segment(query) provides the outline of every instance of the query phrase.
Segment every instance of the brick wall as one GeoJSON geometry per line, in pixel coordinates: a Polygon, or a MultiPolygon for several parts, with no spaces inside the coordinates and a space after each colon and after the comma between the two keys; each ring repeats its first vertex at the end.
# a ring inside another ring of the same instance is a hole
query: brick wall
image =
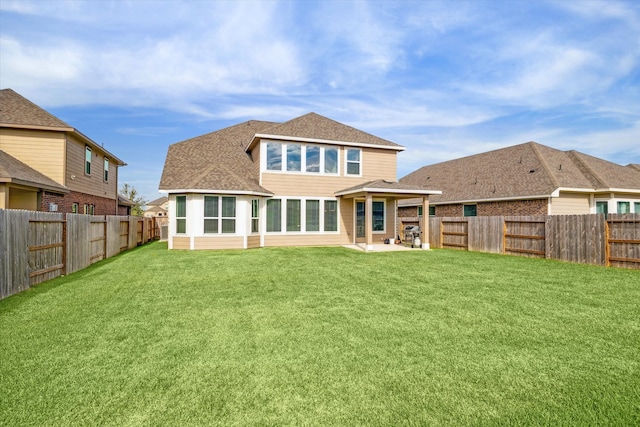
{"type": "Polygon", "coordinates": [[[87,194],[72,191],[64,195],[46,192],[43,193],[42,202],[40,209],[45,212],[49,211],[49,204],[54,203],[58,205],[58,212],[63,213],[71,213],[73,203],[78,203],[78,213],[84,213],[84,204],[95,205],[94,211],[94,215],[114,215],[119,214],[116,204],[116,200],[87,194]]]}
{"type": "MultiPolygon", "coordinates": [[[[537,199],[535,200],[523,200],[477,203],[477,216],[516,216],[539,215],[548,215],[548,199],[537,199]]],[[[452,204],[450,205],[435,205],[435,216],[440,217],[459,217],[463,216],[463,204],[452,204]]],[[[417,217],[418,206],[398,207],[398,217],[417,217]]]]}

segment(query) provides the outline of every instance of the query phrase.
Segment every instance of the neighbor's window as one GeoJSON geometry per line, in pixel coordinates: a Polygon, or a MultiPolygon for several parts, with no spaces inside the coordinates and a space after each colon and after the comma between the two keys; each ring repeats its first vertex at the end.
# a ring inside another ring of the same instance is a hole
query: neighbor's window
{"type": "Polygon", "coordinates": [[[85,173],[88,175],[92,174],[91,173],[91,164],[92,156],[91,158],[92,150],[89,146],[85,146],[85,173]]]}
{"type": "Polygon", "coordinates": [[[346,158],[346,171],[347,175],[361,175],[361,149],[347,149],[346,158]]]}
{"type": "Polygon", "coordinates": [[[634,211],[636,214],[640,214],[640,202],[634,202],[634,211]]]}
{"type": "Polygon", "coordinates": [[[109,167],[109,160],[106,156],[104,159],[104,181],[106,182],[108,181],[109,167]]]}
{"type": "Polygon", "coordinates": [[[320,172],[320,151],[321,151],[319,146],[306,146],[306,154],[305,158],[306,162],[306,172],[320,172]]]}
{"type": "Polygon", "coordinates": [[[282,201],[278,199],[268,199],[267,202],[267,232],[280,232],[282,227],[281,223],[281,205],[282,201]]]}
{"type": "Polygon", "coordinates": [[[72,203],[72,207],[71,212],[75,214],[79,213],[78,212],[78,210],[79,206],[78,203],[72,203]]]}
{"type": "Polygon", "coordinates": [[[287,166],[286,171],[301,171],[301,144],[287,144],[286,148],[287,158],[287,166]]]}
{"type": "Polygon", "coordinates": [[[90,207],[90,215],[94,215],[95,213],[95,205],[91,204],[90,207]]]}
{"type": "Polygon", "coordinates": [[[301,231],[301,201],[296,199],[287,199],[287,204],[286,232],[296,232],[301,231]]]}
{"type": "Polygon", "coordinates": [[[477,216],[477,205],[464,205],[463,208],[463,216],[467,217],[470,216],[477,216]]]}
{"type": "Polygon", "coordinates": [[[385,231],[385,201],[372,201],[372,219],[373,225],[372,231],[385,231]]]}
{"type": "Polygon", "coordinates": [[[421,217],[423,214],[423,206],[418,206],[417,209],[418,217],[421,217]]]}
{"type": "Polygon", "coordinates": [[[602,214],[607,215],[608,213],[608,202],[606,201],[596,201],[596,213],[598,214],[602,214]]]}
{"type": "Polygon", "coordinates": [[[251,220],[251,232],[254,233],[258,233],[259,231],[259,206],[260,204],[259,199],[253,199],[252,202],[252,208],[251,213],[252,211],[251,220]]]}
{"type": "Polygon", "coordinates": [[[630,202],[623,202],[621,201],[617,203],[617,213],[620,214],[630,213],[630,202]]]}
{"type": "Polygon", "coordinates": [[[267,170],[273,170],[278,171],[282,170],[282,144],[270,142],[266,144],[267,150],[267,170]]]}
{"type": "Polygon", "coordinates": [[[209,234],[211,233],[216,234],[219,232],[219,196],[204,196],[204,233],[209,234]]]}
{"type": "Polygon", "coordinates": [[[176,196],[176,232],[181,234],[186,233],[186,195],[176,196]]]}
{"type": "Polygon", "coordinates": [[[306,200],[306,211],[305,230],[308,232],[316,232],[320,230],[320,200],[306,200]]]}
{"type": "Polygon", "coordinates": [[[333,200],[324,200],[324,231],[338,231],[337,212],[337,201],[333,200]]]}
{"type": "Polygon", "coordinates": [[[430,205],[429,208],[429,216],[435,216],[436,214],[436,207],[430,205]]]}
{"type": "Polygon", "coordinates": [[[338,174],[338,152],[337,148],[327,147],[324,150],[324,173],[338,174]]]}
{"type": "Polygon", "coordinates": [[[90,213],[90,209],[89,204],[84,204],[83,210],[83,214],[88,214],[90,213]]]}

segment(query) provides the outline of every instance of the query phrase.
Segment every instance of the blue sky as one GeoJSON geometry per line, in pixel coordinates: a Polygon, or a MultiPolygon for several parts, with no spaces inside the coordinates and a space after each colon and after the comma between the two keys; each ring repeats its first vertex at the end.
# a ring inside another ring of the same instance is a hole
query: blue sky
{"type": "Polygon", "coordinates": [[[0,1],[0,88],[11,88],[92,138],[129,164],[120,170],[120,182],[134,185],[149,201],[159,196],[157,189],[168,145],[250,119],[284,121],[312,111],[408,147],[399,157],[398,178],[422,166],[533,140],[562,150],[574,149],[621,164],[640,163],[640,2],[634,1],[372,1],[368,2],[314,1],[32,1],[0,1]]]}

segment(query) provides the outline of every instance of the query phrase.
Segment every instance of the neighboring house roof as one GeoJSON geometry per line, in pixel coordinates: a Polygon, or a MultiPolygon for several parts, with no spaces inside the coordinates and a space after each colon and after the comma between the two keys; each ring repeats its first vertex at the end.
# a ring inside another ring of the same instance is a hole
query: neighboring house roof
{"type": "Polygon", "coordinates": [[[312,112],[281,124],[276,125],[257,133],[247,148],[249,151],[261,138],[270,139],[283,139],[304,142],[333,143],[339,142],[342,145],[367,146],[372,146],[378,148],[385,148],[400,151],[406,149],[402,146],[338,122],[312,112]]]}
{"type": "Polygon", "coordinates": [[[277,123],[260,121],[249,121],[178,143],[173,144],[169,147],[159,187],[161,191],[187,191],[191,190],[225,192],[240,194],[274,195],[259,185],[258,175],[250,155],[244,150],[255,135],[273,126],[277,123]]]}
{"type": "Polygon", "coordinates": [[[41,173],[1,150],[0,151],[0,182],[10,183],[32,187],[58,193],[68,193],[69,191],[66,187],[59,184],[50,178],[41,173]]]}
{"type": "Polygon", "coordinates": [[[2,89],[0,92],[0,127],[42,130],[47,130],[71,133],[90,146],[104,152],[109,159],[120,166],[127,165],[123,161],[83,134],[79,131],[22,96],[11,89],[2,89]]]}
{"type": "Polygon", "coordinates": [[[134,202],[127,198],[121,195],[118,195],[118,205],[123,206],[128,206],[132,207],[136,205],[135,202],[134,202]]]}
{"type": "Polygon", "coordinates": [[[148,208],[145,212],[145,214],[151,214],[166,213],[167,211],[167,210],[157,206],[152,206],[154,207],[148,208]]]}
{"type": "MultiPolygon", "coordinates": [[[[486,200],[517,199],[548,197],[561,189],[593,192],[605,190],[622,189],[640,192],[640,173],[632,167],[626,167],[575,151],[562,151],[533,142],[513,146],[423,167],[400,179],[401,183],[426,185],[442,190],[442,195],[436,195],[430,198],[431,203],[454,203],[486,200]]],[[[401,203],[407,206],[418,202],[407,200],[401,203]]]]}
{"type": "Polygon", "coordinates": [[[158,207],[168,202],[168,197],[164,196],[161,197],[150,202],[146,203],[146,206],[156,206],[158,207]]]}

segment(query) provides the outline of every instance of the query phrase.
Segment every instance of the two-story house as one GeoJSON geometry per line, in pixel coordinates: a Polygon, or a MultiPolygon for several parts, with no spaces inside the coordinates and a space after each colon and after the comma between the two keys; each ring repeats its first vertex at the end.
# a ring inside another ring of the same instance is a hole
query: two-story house
{"type": "Polygon", "coordinates": [[[118,167],[125,166],[124,162],[82,133],[10,89],[2,89],[0,93],[0,150],[4,163],[11,166],[0,172],[0,208],[11,209],[22,209],[103,215],[114,215],[119,213],[118,190],[118,167]],[[17,174],[23,177],[28,176],[32,179],[21,179],[17,174]]]}
{"type": "MultiPolygon", "coordinates": [[[[170,249],[211,249],[252,248],[270,246],[310,246],[359,244],[367,250],[389,238],[392,242],[399,233],[396,224],[397,201],[406,198],[419,198],[424,209],[428,211],[429,195],[441,193],[420,185],[399,184],[396,179],[397,153],[404,150],[402,146],[311,112],[284,123],[249,121],[169,146],[159,189],[169,197],[169,230],[168,243],[170,249]]],[[[428,242],[423,242],[422,247],[428,249],[428,242]]]]}

